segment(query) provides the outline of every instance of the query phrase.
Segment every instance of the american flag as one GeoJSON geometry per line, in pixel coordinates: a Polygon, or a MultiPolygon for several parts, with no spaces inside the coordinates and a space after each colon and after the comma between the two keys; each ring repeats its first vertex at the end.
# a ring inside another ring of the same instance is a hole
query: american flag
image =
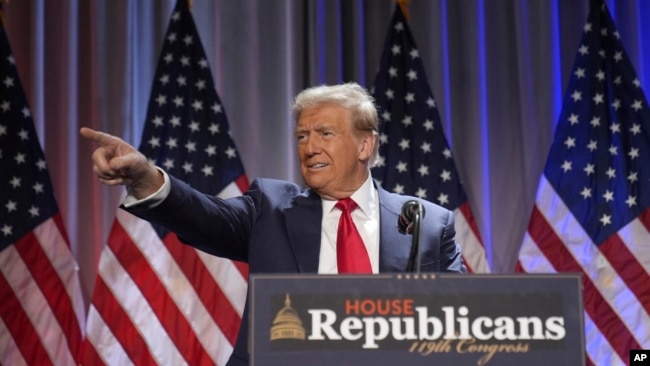
{"type": "Polygon", "coordinates": [[[528,272],[577,272],[583,275],[586,352],[590,363],[598,365],[628,365],[630,349],[650,349],[650,168],[650,111],[638,78],[624,50],[614,23],[604,1],[592,1],[591,6],[563,102],[563,106],[544,172],[539,183],[536,201],[519,255],[518,270],[528,272]]]}
{"type": "Polygon", "coordinates": [[[4,28],[0,23],[0,365],[76,365],[78,353],[82,345],[85,315],[78,273],[79,269],[71,252],[67,235],[55,198],[44,154],[41,148],[4,28]]]}
{"type": "Polygon", "coordinates": [[[383,187],[396,193],[413,195],[439,204],[455,212],[457,240],[461,246],[464,260],[469,271],[479,273],[490,272],[480,234],[456,169],[452,154],[443,131],[437,107],[425,73],[422,61],[413,37],[400,7],[396,5],[383,51],[381,61],[372,92],[379,110],[380,126],[380,156],[373,170],[373,177],[379,181],[383,187]]]}
{"type": "MultiPolygon", "coordinates": [[[[191,365],[225,364],[232,351],[240,324],[247,288],[248,268],[243,264],[215,257],[181,244],[175,234],[137,218],[119,209],[101,260],[87,323],[88,345],[85,349],[84,360],[88,364],[104,363],[114,365],[138,364],[191,365]]],[[[204,193],[227,197],[239,195],[248,188],[248,182],[234,143],[229,135],[229,126],[214,85],[209,65],[186,0],[178,0],[170,21],[153,83],[140,150],[155,164],[204,193]]]]}

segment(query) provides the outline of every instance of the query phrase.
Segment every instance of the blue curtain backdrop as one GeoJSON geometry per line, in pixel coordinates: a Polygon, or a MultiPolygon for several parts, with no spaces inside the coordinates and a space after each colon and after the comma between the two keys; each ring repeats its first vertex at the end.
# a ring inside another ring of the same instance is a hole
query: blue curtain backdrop
{"type": "MultiPolygon", "coordinates": [[[[412,0],[409,6],[410,26],[420,50],[453,154],[484,239],[492,268],[496,273],[513,271],[560,110],[562,99],[589,7],[589,0],[412,0]]],[[[93,146],[77,137],[80,126],[87,126],[117,135],[139,146],[154,70],[174,1],[101,0],[16,0],[4,5],[6,27],[50,169],[57,197],[81,271],[86,300],[91,294],[98,259],[124,191],[99,185],[92,172],[90,157],[93,146]]],[[[193,0],[193,12],[236,143],[249,178],[270,177],[300,182],[289,106],[294,95],[306,86],[354,80],[371,88],[395,2],[391,0],[253,0],[221,1],[193,0]]],[[[647,93],[650,86],[650,0],[611,0],[607,1],[625,48],[647,93]]]]}

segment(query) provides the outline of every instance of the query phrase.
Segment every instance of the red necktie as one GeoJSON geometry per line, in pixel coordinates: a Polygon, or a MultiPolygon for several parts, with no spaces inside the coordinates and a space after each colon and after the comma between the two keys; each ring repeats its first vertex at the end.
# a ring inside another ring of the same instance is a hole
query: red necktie
{"type": "Polygon", "coordinates": [[[351,198],[346,198],[338,201],[335,207],[339,208],[342,212],[339,222],[337,237],[337,261],[339,273],[372,273],[372,268],[370,262],[368,253],[361,237],[351,217],[351,212],[359,206],[351,198]]]}

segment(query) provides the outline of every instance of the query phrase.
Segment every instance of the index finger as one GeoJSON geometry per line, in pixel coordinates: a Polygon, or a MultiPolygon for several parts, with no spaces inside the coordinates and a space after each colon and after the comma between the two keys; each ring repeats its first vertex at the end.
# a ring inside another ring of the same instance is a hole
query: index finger
{"type": "Polygon", "coordinates": [[[80,130],[80,135],[85,138],[93,141],[97,143],[101,146],[107,146],[105,145],[115,144],[121,141],[121,139],[103,132],[97,131],[87,127],[82,127],[80,130]]]}

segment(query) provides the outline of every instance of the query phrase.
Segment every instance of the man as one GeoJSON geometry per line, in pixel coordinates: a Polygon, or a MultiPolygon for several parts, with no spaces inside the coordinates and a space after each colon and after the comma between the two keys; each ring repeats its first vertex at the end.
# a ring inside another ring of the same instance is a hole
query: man
{"type": "MultiPolygon", "coordinates": [[[[150,164],[145,156],[119,138],[85,128],[81,128],[81,135],[96,142],[99,146],[93,155],[94,169],[101,182],[110,185],[126,185],[128,196],[123,206],[130,212],[144,219],[164,225],[177,234],[182,241],[208,253],[248,263],[250,273],[319,273],[323,274],[359,272],[372,273],[405,271],[410,254],[411,236],[398,232],[397,223],[403,204],[416,198],[389,193],[374,183],[369,172],[378,154],[378,121],[376,108],[368,92],[354,82],[340,85],[314,87],[301,92],[294,101],[293,110],[296,121],[295,133],[302,175],[309,188],[305,190],[293,183],[268,179],[255,179],[244,196],[225,200],[202,194],[150,164]],[[354,249],[352,255],[341,254],[336,248],[343,248],[343,237],[339,238],[339,226],[353,231],[362,247],[354,249]],[[348,211],[337,202],[348,198],[354,201],[348,211]]],[[[465,272],[459,247],[455,241],[453,212],[432,203],[421,201],[426,213],[421,229],[421,271],[426,272],[465,272]]],[[[248,365],[248,302],[236,344],[228,365],[248,365]]]]}

